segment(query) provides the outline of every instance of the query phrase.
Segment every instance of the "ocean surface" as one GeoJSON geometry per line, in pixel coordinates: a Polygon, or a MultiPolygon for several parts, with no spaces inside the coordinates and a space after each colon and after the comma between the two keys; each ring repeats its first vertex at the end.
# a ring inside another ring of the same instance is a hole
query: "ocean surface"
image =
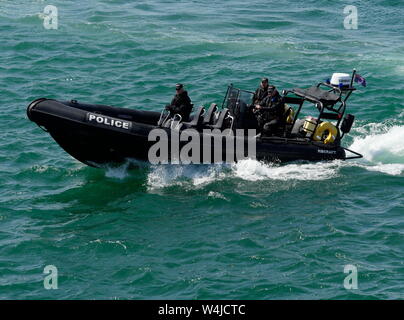
{"type": "Polygon", "coordinates": [[[0,299],[404,299],[404,4],[403,0],[367,1],[285,1],[119,1],[42,1],[0,0],[0,299]],[[367,88],[358,88],[349,101],[348,112],[356,115],[356,122],[343,144],[365,155],[361,160],[315,163],[265,164],[248,159],[233,165],[190,166],[170,165],[152,166],[140,163],[133,170],[127,167],[96,169],[85,166],[69,156],[49,136],[26,118],[26,106],[35,98],[75,99],[84,102],[159,111],[171,99],[175,82],[184,82],[195,105],[208,105],[213,102],[221,103],[229,83],[254,91],[261,77],[268,76],[279,89],[310,86],[331,76],[333,72],[351,72],[354,67],[367,81],[367,88]],[[43,24],[45,5],[55,5],[58,10],[58,29],[46,29],[43,24]],[[358,11],[358,29],[344,29],[344,7],[355,4],[358,11]],[[58,290],[44,289],[44,267],[54,265],[58,271],[58,290]],[[346,264],[357,267],[358,289],[349,290],[344,287],[346,264]]]}

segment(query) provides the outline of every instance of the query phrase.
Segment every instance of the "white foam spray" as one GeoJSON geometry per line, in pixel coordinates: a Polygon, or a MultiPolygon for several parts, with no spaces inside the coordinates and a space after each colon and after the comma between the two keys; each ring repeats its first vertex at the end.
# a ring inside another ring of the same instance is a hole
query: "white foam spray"
{"type": "Polygon", "coordinates": [[[365,162],[359,165],[370,171],[377,171],[388,174],[395,175],[401,175],[404,171],[404,126],[395,125],[390,127],[377,124],[370,124],[359,129],[358,131],[362,131],[362,135],[354,138],[353,142],[349,148],[363,154],[365,162]]]}
{"type": "Polygon", "coordinates": [[[166,187],[176,185],[191,185],[195,187],[200,187],[212,182],[222,179],[226,177],[226,169],[227,165],[223,164],[202,165],[171,165],[159,165],[151,166],[150,171],[148,175],[147,182],[149,189],[153,189],[166,187]]]}
{"type": "MultiPolygon", "coordinates": [[[[360,167],[370,171],[375,171],[391,175],[402,175],[404,171],[404,126],[379,123],[371,123],[354,128],[351,133],[354,135],[353,142],[348,148],[363,154],[363,159],[343,161],[337,160],[328,162],[306,163],[275,164],[265,163],[250,159],[240,161],[233,164],[192,165],[147,165],[147,185],[149,190],[158,189],[177,185],[184,187],[199,188],[216,181],[228,178],[239,178],[247,181],[278,180],[316,181],[337,178],[342,167],[360,167]]],[[[110,178],[123,179],[128,178],[128,163],[116,168],[107,168],[106,176],[110,178]]],[[[142,162],[141,168],[146,165],[142,162]]]]}
{"type": "Polygon", "coordinates": [[[235,163],[233,166],[234,175],[245,180],[254,181],[269,179],[276,180],[320,180],[329,179],[336,176],[338,173],[338,169],[341,164],[341,161],[335,161],[324,163],[296,164],[285,164],[279,165],[263,163],[255,160],[248,159],[235,163]]]}

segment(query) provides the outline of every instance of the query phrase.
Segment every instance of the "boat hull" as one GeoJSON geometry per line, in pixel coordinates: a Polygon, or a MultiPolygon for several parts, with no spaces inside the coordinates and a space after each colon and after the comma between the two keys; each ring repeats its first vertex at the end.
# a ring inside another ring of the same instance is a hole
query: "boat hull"
{"type": "MultiPolygon", "coordinates": [[[[149,161],[149,150],[156,142],[148,139],[151,130],[159,128],[156,124],[160,114],[156,112],[118,108],[108,106],[80,104],[74,101],[64,102],[47,99],[39,99],[32,102],[27,109],[29,119],[48,132],[57,143],[68,153],[76,159],[88,165],[97,167],[110,163],[121,163],[131,159],[135,159],[143,161],[149,161]],[[93,121],[97,115],[102,115],[105,121],[101,123],[93,121]]],[[[318,161],[340,159],[345,159],[345,152],[343,148],[335,145],[331,146],[300,139],[289,139],[269,137],[254,139],[256,159],[261,161],[276,161],[283,162],[300,160],[313,161],[318,161]]],[[[233,154],[234,148],[227,149],[223,138],[222,155],[221,160],[231,162],[240,158],[233,154]]],[[[206,148],[204,148],[204,133],[200,132],[200,159],[207,159],[215,163],[214,153],[209,150],[210,155],[206,156],[206,148]]],[[[168,143],[171,147],[174,132],[168,129],[164,129],[167,133],[168,143]]],[[[251,141],[246,137],[243,143],[245,151],[243,155],[247,155],[248,145],[251,141]]],[[[171,153],[168,162],[178,159],[178,154],[174,157],[171,153]]],[[[178,146],[180,150],[188,142],[180,141],[178,146]]]]}

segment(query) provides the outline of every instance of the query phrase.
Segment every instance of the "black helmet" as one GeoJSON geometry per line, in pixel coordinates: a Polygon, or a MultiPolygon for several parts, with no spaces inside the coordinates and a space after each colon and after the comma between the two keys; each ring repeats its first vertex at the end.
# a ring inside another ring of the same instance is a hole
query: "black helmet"
{"type": "Polygon", "coordinates": [[[263,77],[265,78],[262,78],[261,82],[269,82],[269,79],[267,77],[263,77]]]}
{"type": "Polygon", "coordinates": [[[179,83],[177,83],[176,86],[176,90],[178,90],[182,88],[183,88],[183,84],[179,83]]]}

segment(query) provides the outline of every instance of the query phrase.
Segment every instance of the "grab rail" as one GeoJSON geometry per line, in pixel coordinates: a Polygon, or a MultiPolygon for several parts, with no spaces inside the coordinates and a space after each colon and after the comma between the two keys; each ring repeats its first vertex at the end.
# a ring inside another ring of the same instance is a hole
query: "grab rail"
{"type": "Polygon", "coordinates": [[[182,116],[179,114],[174,114],[173,118],[171,122],[170,129],[174,130],[178,130],[180,127],[182,119],[182,116]],[[180,119],[177,119],[178,118],[180,119]]]}
{"type": "Polygon", "coordinates": [[[164,124],[168,118],[170,114],[168,110],[164,109],[163,109],[160,115],[160,117],[157,123],[158,126],[162,126],[163,122],[164,124]],[[162,119],[165,114],[166,114],[166,116],[164,120],[162,120],[162,119]]]}

